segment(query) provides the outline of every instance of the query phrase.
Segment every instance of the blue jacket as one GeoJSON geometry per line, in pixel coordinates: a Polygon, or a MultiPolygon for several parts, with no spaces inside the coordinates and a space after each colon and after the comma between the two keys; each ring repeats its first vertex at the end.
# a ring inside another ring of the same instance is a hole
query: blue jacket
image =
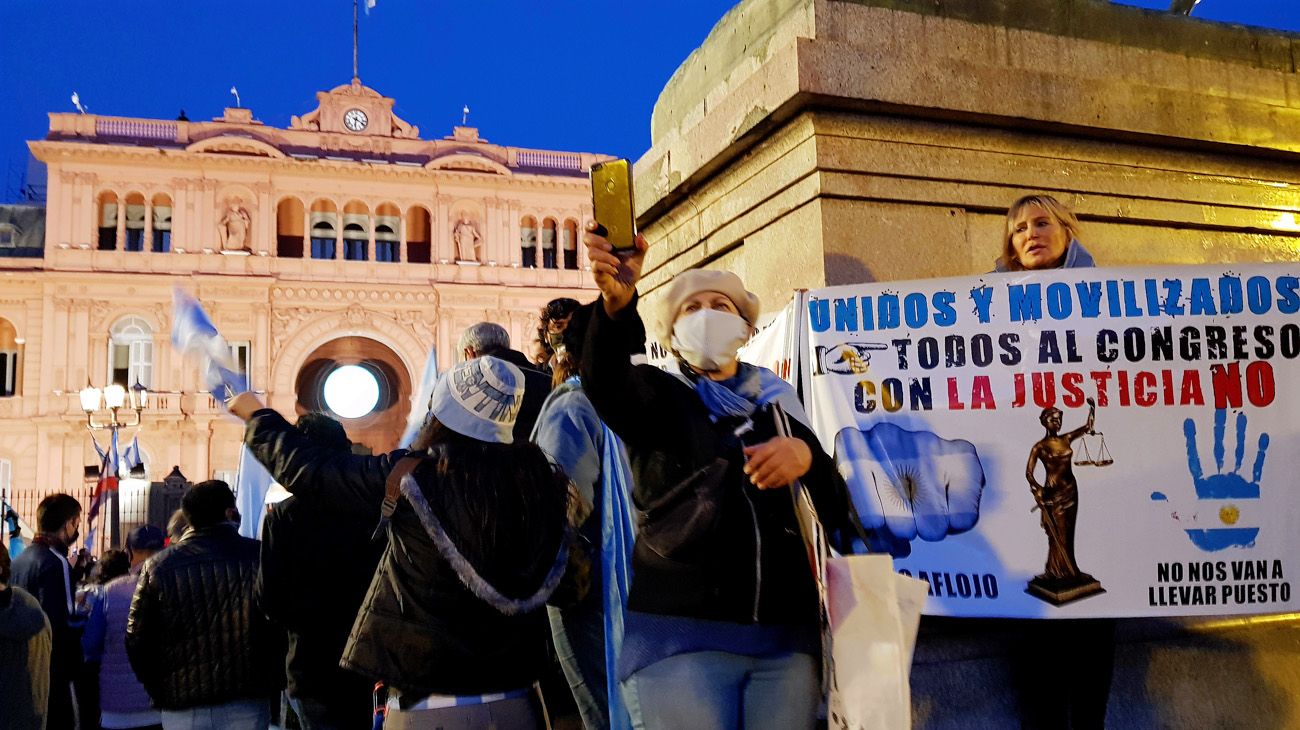
{"type": "Polygon", "coordinates": [[[141,566],[137,566],[128,573],[103,586],[103,597],[92,604],[83,639],[83,646],[88,660],[101,662],[99,677],[101,711],[106,714],[131,714],[151,711],[150,697],[130,666],[125,646],[127,618],[134,593],[138,583],[141,566]]]}
{"type": "Polygon", "coordinates": [[[600,541],[600,516],[602,469],[601,461],[604,447],[604,426],[581,386],[565,383],[553,390],[544,402],[531,438],[574,482],[583,498],[593,506],[593,512],[580,531],[596,546],[600,541]]]}
{"type": "MultiPolygon", "coordinates": [[[[1078,240],[1072,239],[1069,244],[1061,268],[1091,268],[1095,267],[1094,259],[1078,240]]],[[[1004,272],[1013,270],[1006,268],[1004,259],[1000,257],[995,262],[995,272],[1004,272]]]]}

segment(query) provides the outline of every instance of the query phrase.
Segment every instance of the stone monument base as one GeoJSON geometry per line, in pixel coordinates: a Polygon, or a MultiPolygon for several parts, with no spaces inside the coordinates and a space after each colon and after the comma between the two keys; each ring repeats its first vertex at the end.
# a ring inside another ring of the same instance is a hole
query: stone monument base
{"type": "Polygon", "coordinates": [[[1026,590],[1028,594],[1055,606],[1060,606],[1095,595],[1106,592],[1099,582],[1089,574],[1081,573],[1076,577],[1068,579],[1056,579],[1043,576],[1037,576],[1030,581],[1026,590]]]}

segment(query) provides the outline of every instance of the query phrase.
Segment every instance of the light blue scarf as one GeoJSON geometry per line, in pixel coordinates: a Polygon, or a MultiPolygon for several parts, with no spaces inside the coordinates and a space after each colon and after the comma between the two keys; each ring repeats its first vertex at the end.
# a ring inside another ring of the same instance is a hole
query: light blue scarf
{"type": "Polygon", "coordinates": [[[746,419],[751,417],[757,409],[772,403],[779,404],[789,416],[807,426],[808,419],[793,387],[770,370],[763,367],[741,362],[736,376],[723,382],[714,381],[702,376],[692,379],[686,376],[680,364],[669,371],[695,390],[714,420],[732,417],[746,419]]]}

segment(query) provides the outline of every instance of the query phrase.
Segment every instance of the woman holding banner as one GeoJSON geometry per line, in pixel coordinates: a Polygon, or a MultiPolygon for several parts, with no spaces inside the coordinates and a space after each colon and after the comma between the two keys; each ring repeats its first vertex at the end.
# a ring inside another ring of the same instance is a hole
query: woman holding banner
{"type": "Polygon", "coordinates": [[[737,350],[751,337],[760,301],[730,272],[695,270],[680,273],[665,288],[657,337],[677,357],[667,372],[648,365],[632,366],[626,354],[627,333],[640,326],[636,288],[647,243],[638,237],[635,250],[616,253],[591,224],[585,239],[594,278],[602,293],[589,325],[582,370],[582,385],[597,413],[627,444],[634,479],[633,500],[644,514],[633,552],[633,577],[618,673],[628,705],[640,708],[645,728],[812,728],[818,704],[819,610],[815,584],[787,486],[800,478],[829,522],[848,515],[847,498],[835,467],[810,429],[793,389],[769,370],[738,361],[737,350]],[[776,405],[790,415],[793,437],[776,436],[776,405]]]}
{"type": "Polygon", "coordinates": [[[996,261],[995,272],[1028,271],[1061,268],[1090,268],[1095,266],[1094,260],[1078,240],[1079,224],[1077,217],[1070,209],[1049,195],[1037,194],[1022,197],[1013,203],[1007,213],[1006,228],[1001,255],[996,261]]]}
{"type": "MultiPolygon", "coordinates": [[[[1103,728],[1113,671],[1116,621],[1112,619],[1078,619],[1067,621],[1037,620],[1018,622],[1019,636],[1012,654],[1012,668],[1018,689],[1022,728],[1103,728]],[[1045,671],[1043,664],[1044,652],[1061,658],[1053,671],[1045,671]]],[[[1010,205],[996,271],[1012,272],[1095,267],[1094,260],[1079,241],[1080,227],[1074,212],[1049,194],[1023,196],[1010,205]]],[[[1069,518],[1071,543],[1077,504],[1071,507],[1069,518]]]]}

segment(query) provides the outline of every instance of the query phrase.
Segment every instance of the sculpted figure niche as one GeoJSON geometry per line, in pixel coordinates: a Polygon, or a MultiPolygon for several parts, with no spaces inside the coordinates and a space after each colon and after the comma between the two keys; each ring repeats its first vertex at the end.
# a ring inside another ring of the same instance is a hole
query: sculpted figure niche
{"type": "Polygon", "coordinates": [[[246,253],[250,251],[249,240],[251,229],[251,215],[243,205],[240,197],[236,196],[227,199],[224,213],[218,224],[218,230],[222,253],[235,252],[246,253]]]}
{"type": "Polygon", "coordinates": [[[478,263],[481,261],[479,253],[479,243],[481,236],[473,222],[466,216],[462,216],[453,229],[453,239],[456,250],[456,258],[458,262],[478,263]]]}

